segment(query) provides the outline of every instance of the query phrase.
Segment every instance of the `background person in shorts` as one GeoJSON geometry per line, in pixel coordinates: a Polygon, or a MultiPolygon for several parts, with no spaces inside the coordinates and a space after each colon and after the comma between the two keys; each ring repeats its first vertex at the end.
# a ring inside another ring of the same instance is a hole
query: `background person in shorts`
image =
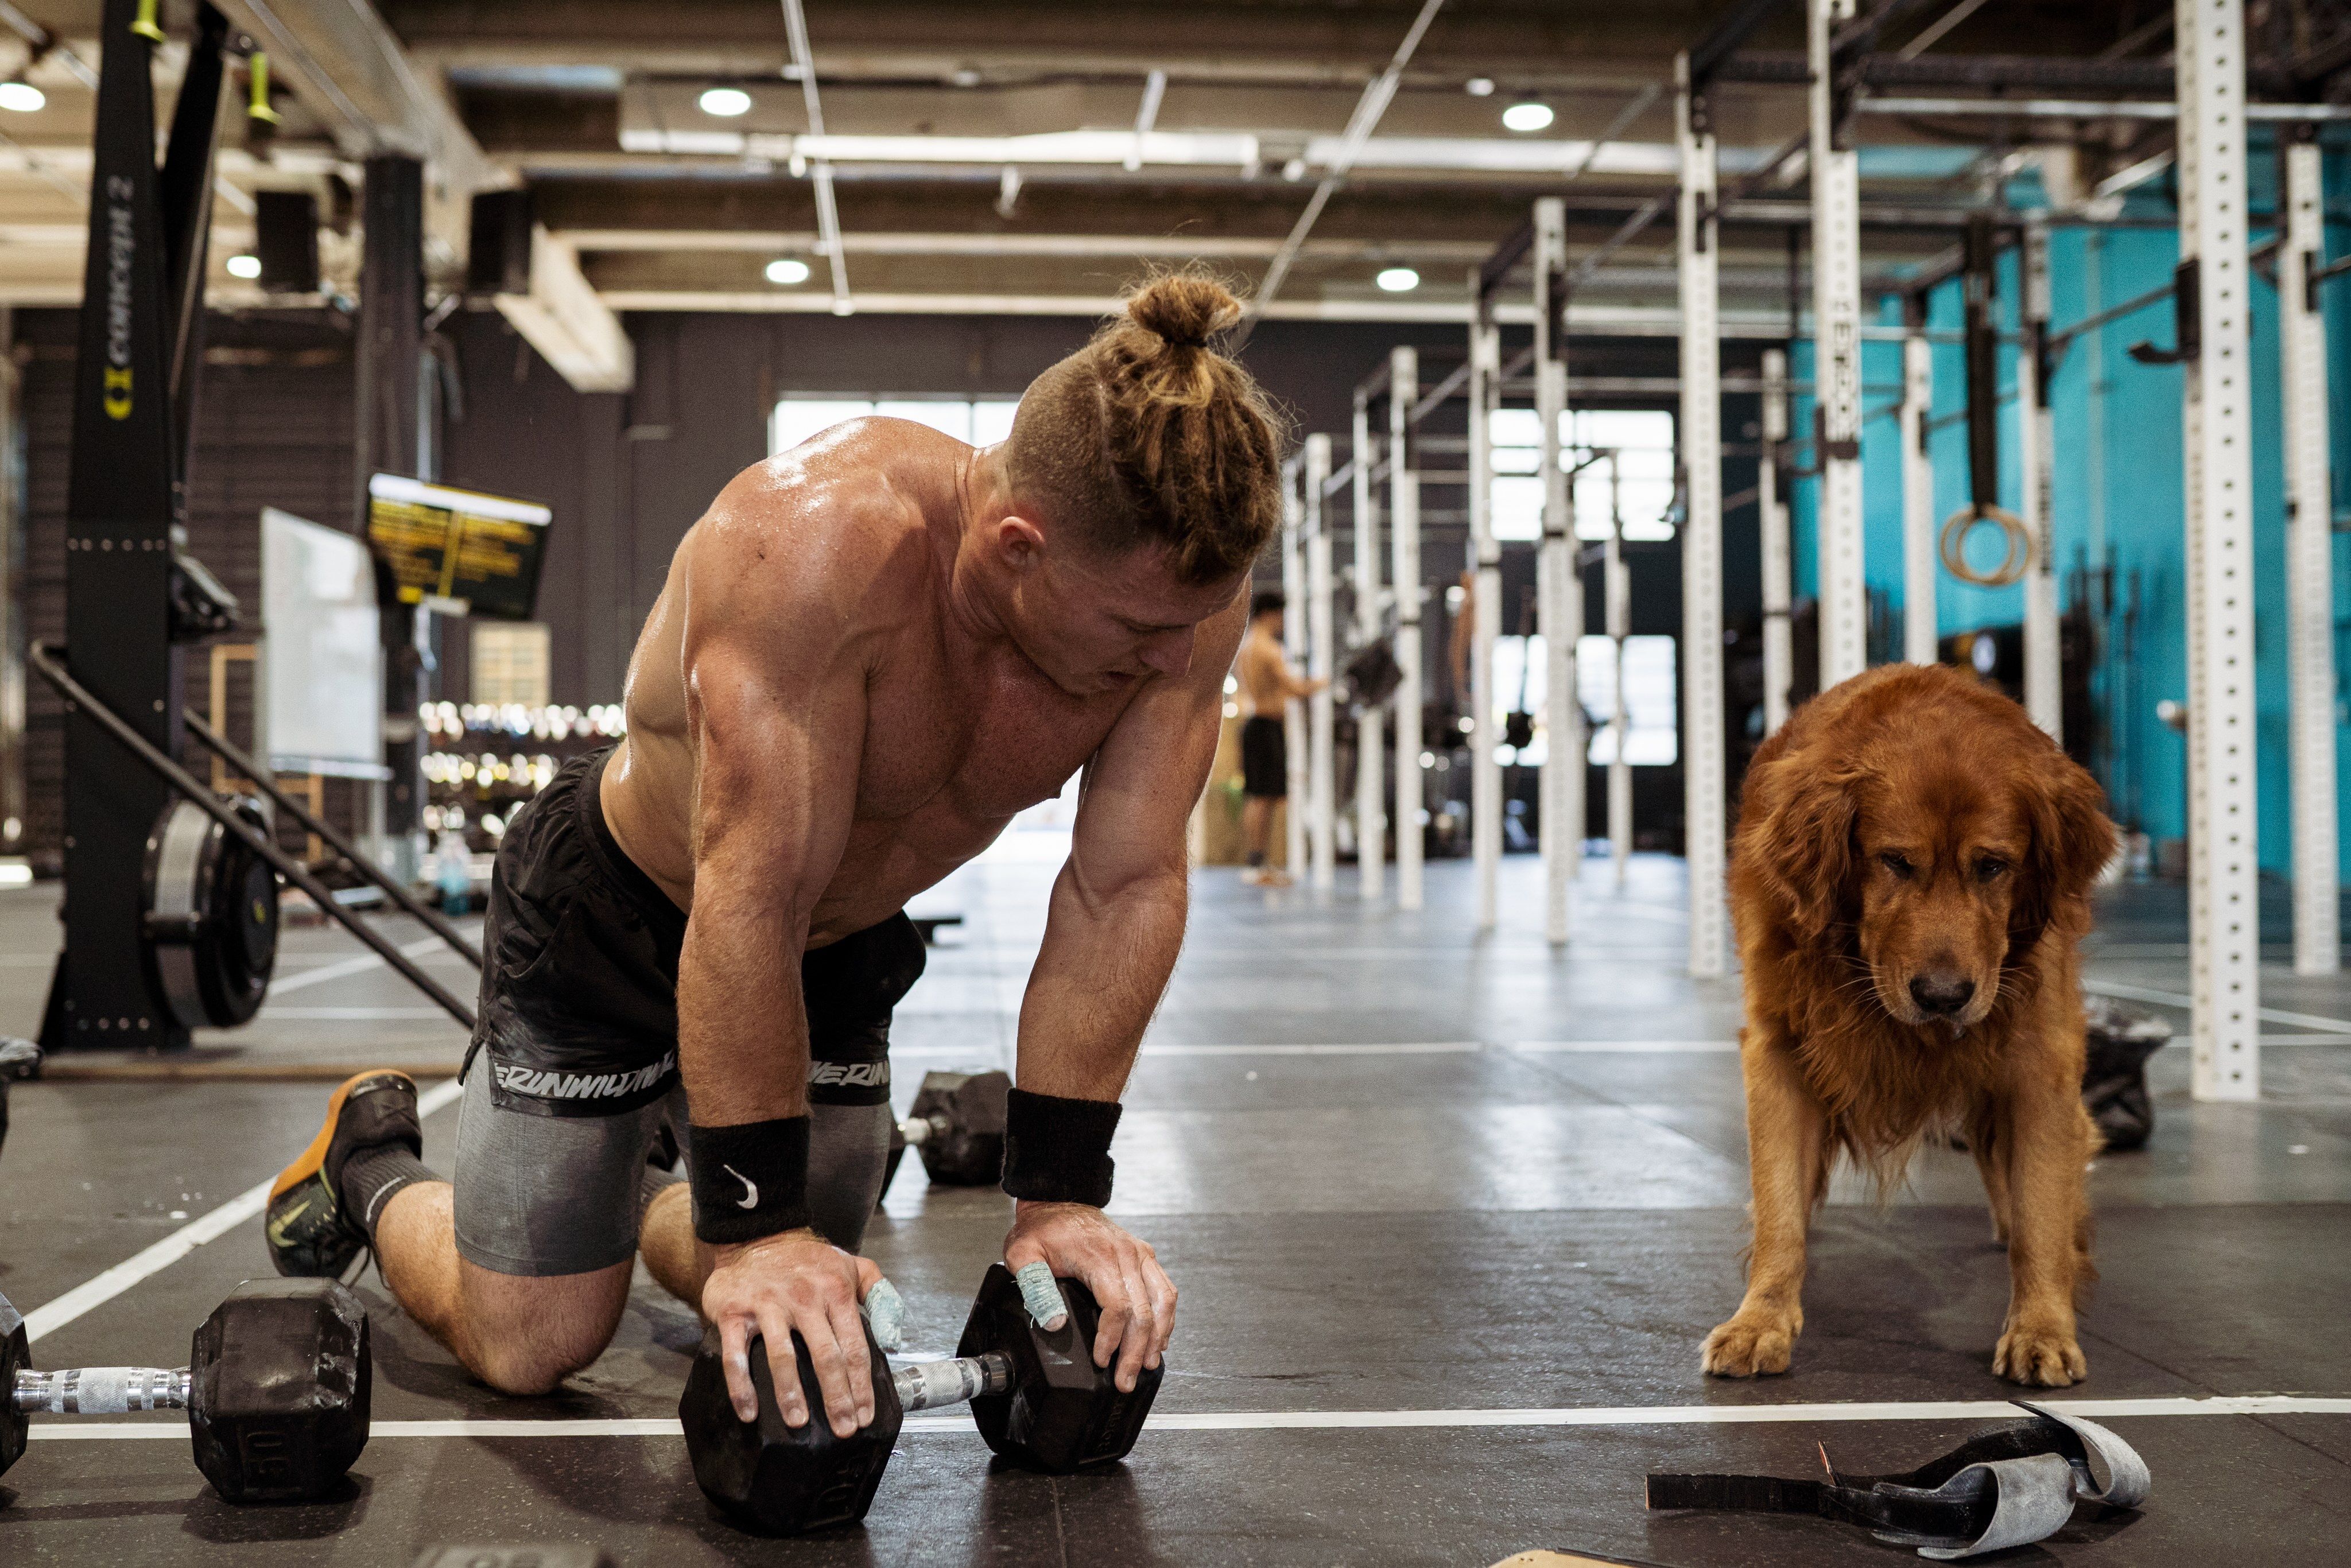
{"type": "Polygon", "coordinates": [[[1284,716],[1288,701],[1308,697],[1329,685],[1325,680],[1301,677],[1288,660],[1282,643],[1286,601],[1279,591],[1262,591],[1251,601],[1249,625],[1234,666],[1244,719],[1240,737],[1243,769],[1243,828],[1248,861],[1241,878],[1249,885],[1288,885],[1291,880],[1285,872],[1266,864],[1274,807],[1288,796],[1288,755],[1284,716]]]}

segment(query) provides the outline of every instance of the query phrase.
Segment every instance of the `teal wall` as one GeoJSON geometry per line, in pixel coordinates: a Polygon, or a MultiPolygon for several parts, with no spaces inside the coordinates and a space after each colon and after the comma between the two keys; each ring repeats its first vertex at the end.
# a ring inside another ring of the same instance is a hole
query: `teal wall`
{"type": "MultiPolygon", "coordinates": [[[[2185,740],[2153,718],[2156,702],[2187,697],[2179,367],[2138,365],[2125,353],[2137,341],[2173,342],[2171,308],[2166,300],[2076,339],[2053,378],[2054,554],[2064,600],[2072,601],[2064,576],[2085,559],[2116,566],[2116,604],[2094,692],[2111,742],[2101,767],[2116,818],[2165,840],[2185,833],[2185,740]],[[2120,657],[2129,580],[2136,573],[2139,598],[2132,658],[2120,657]]],[[[2259,825],[2262,865],[2282,873],[2289,864],[2283,488],[2280,421],[2276,291],[2256,279],[2252,327],[2259,825]]],[[[2053,319],[2059,328],[2167,282],[2177,261],[2177,234],[2167,228],[2062,227],[2051,235],[2053,319]]],[[[1902,604],[1901,490],[1897,432],[1891,413],[1866,420],[1863,441],[1866,577],[1902,604]]],[[[2341,373],[2351,349],[2351,277],[2322,286],[2330,348],[2332,437],[2337,466],[2351,459],[2351,376],[2341,373]]],[[[2022,621],[2023,589],[1980,590],[1939,573],[1937,620],[1941,632],[2022,621]]],[[[1957,422],[1931,437],[1938,522],[1968,498],[1966,432],[1957,422]]],[[[1865,410],[1874,414],[1898,401],[1901,350],[1895,341],[1865,344],[1865,410]]],[[[1799,597],[1815,592],[1814,483],[1799,483],[1794,501],[1799,597]]],[[[1937,415],[1964,407],[1963,350],[1952,343],[1933,350],[1937,415]]],[[[2016,404],[2001,407],[2002,505],[2019,506],[2016,404]]],[[[2338,668],[2347,663],[2342,637],[2351,550],[2335,535],[2338,668]]],[[[1958,329],[1962,304],[1956,280],[1930,295],[1929,326],[1958,329]]],[[[2254,211],[2272,208],[2274,162],[2263,148],[2249,162],[2254,211]]],[[[2012,327],[2019,293],[2012,254],[2002,259],[1998,308],[2012,327]]],[[[2330,152],[2327,190],[2340,197],[2351,168],[2330,152]]],[[[1797,343],[1791,361],[1796,380],[1810,379],[1810,344],[1797,343]]],[[[2168,200],[2138,198],[2133,215],[2170,216],[2168,200]]],[[[2331,225],[2329,255],[2344,255],[2351,232],[2331,225]]],[[[1793,429],[1811,431],[1810,399],[1796,400],[1793,429]]],[[[2002,392],[2013,387],[2014,350],[2002,349],[2002,392]]],[[[2351,779],[2338,695],[2338,764],[2351,779]]],[[[1886,300],[1878,319],[1899,323],[1898,302],[1886,300]]],[[[1998,551],[1989,530],[1979,545],[1987,565],[1998,551]]],[[[2351,827],[2346,827],[2346,874],[2351,876],[2351,827]]]]}

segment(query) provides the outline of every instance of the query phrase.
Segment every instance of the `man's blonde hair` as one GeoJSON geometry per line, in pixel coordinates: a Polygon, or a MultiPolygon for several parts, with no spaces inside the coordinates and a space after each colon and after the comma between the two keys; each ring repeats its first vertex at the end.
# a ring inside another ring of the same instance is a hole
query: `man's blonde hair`
{"type": "Polygon", "coordinates": [[[1211,340],[1238,321],[1241,305],[1220,282],[1185,272],[1152,279],[1129,295],[1124,313],[1032,382],[1019,404],[1005,458],[1016,501],[1037,502],[1047,516],[1109,553],[1147,545],[1164,549],[1177,580],[1198,587],[1248,570],[1280,524],[1280,478],[1287,423],[1249,372],[1210,346],[1211,340]]]}

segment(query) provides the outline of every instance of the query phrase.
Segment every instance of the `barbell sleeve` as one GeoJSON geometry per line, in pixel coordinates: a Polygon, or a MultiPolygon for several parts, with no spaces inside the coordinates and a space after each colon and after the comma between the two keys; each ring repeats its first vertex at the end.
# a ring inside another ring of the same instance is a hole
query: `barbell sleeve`
{"type": "Polygon", "coordinates": [[[191,1369],[110,1366],[17,1372],[11,1397],[12,1407],[20,1414],[109,1415],[151,1410],[186,1409],[190,1402],[191,1369]]]}
{"type": "Polygon", "coordinates": [[[1013,1366],[1009,1356],[998,1351],[977,1356],[908,1364],[893,1370],[893,1383],[903,1410],[910,1412],[964,1403],[977,1397],[1009,1394],[1013,1384],[1013,1366]]]}

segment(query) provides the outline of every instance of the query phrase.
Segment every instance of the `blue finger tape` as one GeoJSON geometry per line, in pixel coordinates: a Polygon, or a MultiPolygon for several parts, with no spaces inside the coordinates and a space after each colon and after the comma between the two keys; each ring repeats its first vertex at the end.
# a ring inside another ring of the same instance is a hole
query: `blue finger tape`
{"type": "Polygon", "coordinates": [[[1015,1279],[1021,1291],[1026,1308],[1034,1322],[1040,1327],[1050,1328],[1067,1316],[1068,1308],[1050,1265],[1041,1260],[1022,1266],[1016,1273],[1015,1279]]]}

